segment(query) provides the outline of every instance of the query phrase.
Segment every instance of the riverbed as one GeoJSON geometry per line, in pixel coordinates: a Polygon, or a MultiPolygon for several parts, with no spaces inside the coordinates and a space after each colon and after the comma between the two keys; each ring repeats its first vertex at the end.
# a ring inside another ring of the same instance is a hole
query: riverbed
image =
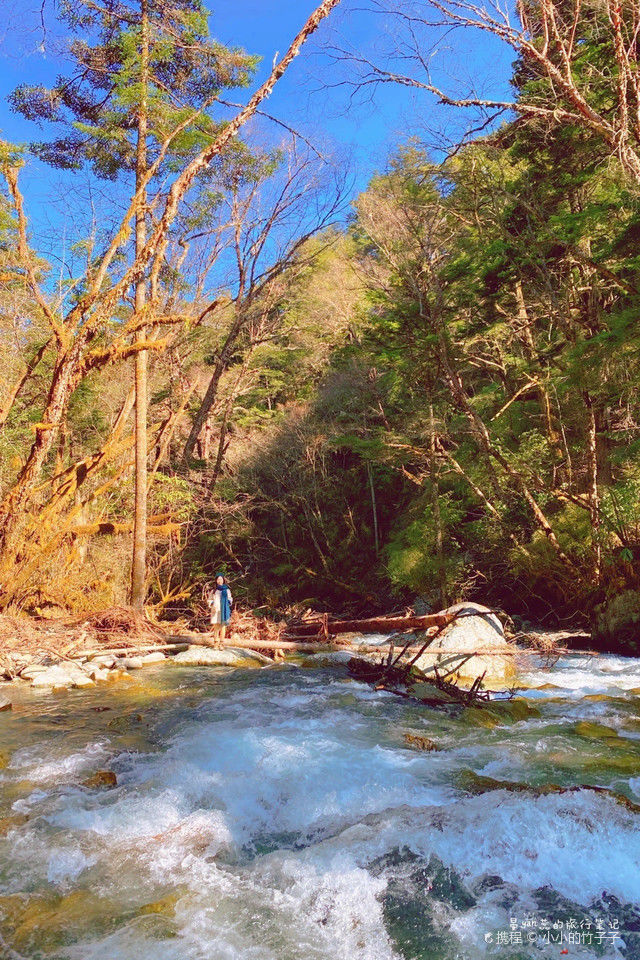
{"type": "Polygon", "coordinates": [[[640,660],[575,654],[545,672],[534,665],[518,678],[523,687],[516,699],[482,708],[434,709],[352,680],[342,665],[307,667],[286,663],[262,669],[149,667],[132,682],[50,695],[24,688],[0,726],[0,957],[57,960],[434,960],[554,958],[560,956],[640,959],[640,660]]]}

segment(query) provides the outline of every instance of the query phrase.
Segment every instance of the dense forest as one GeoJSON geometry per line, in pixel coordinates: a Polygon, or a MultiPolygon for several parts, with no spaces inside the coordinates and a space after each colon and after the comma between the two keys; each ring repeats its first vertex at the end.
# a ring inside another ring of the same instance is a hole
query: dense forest
{"type": "MultiPolygon", "coordinates": [[[[439,609],[462,598],[476,598],[533,622],[596,623],[603,638],[633,645],[640,613],[640,271],[640,108],[636,4],[537,2],[522,5],[519,28],[488,27],[514,49],[513,105],[461,101],[423,84],[457,111],[487,109],[493,118],[446,153],[414,136],[391,148],[387,166],[353,199],[347,174],[290,131],[273,135],[220,107],[252,87],[257,58],[215,42],[199,0],[106,0],[102,6],[70,0],[59,5],[60,22],[71,37],[69,75],[53,79],[50,88],[24,84],[11,95],[14,110],[35,123],[30,146],[2,145],[3,192],[0,209],[0,324],[4,362],[0,376],[0,605],[29,612],[84,611],[131,602],[168,617],[199,601],[203,581],[221,568],[231,576],[241,604],[278,610],[296,606],[388,611],[417,601],[439,609]],[[106,205],[73,246],[64,273],[43,255],[20,183],[32,156],[63,171],[89,172],[117,202],[106,205]]],[[[336,1],[321,5],[265,84],[273,84],[336,1]]],[[[441,10],[472,30],[476,7],[462,3],[441,10]]],[[[271,90],[262,87],[249,100],[254,112],[271,90]]]]}

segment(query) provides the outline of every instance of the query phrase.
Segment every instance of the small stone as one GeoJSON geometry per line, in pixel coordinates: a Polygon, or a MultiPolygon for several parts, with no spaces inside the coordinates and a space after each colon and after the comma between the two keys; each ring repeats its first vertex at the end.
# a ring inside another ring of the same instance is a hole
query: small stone
{"type": "Polygon", "coordinates": [[[29,817],[25,814],[11,814],[11,815],[0,817],[0,837],[4,837],[12,829],[22,825],[28,821],[29,817]]]}
{"type": "Polygon", "coordinates": [[[82,785],[89,788],[104,788],[109,789],[117,786],[117,776],[113,771],[107,770],[100,770],[93,774],[93,775],[82,781],[82,785]]]}
{"type": "Polygon", "coordinates": [[[94,665],[109,669],[113,668],[117,663],[117,658],[111,655],[100,655],[93,658],[90,662],[91,665],[94,665]]]}
{"type": "Polygon", "coordinates": [[[122,681],[134,683],[135,681],[125,669],[117,668],[109,671],[106,679],[111,682],[116,681],[122,681]]]}
{"type": "Polygon", "coordinates": [[[130,714],[113,718],[113,719],[108,722],[107,726],[112,729],[118,732],[125,732],[129,730],[132,724],[143,722],[143,716],[140,714],[130,714]]]}
{"type": "Polygon", "coordinates": [[[12,702],[7,699],[3,697],[0,697],[0,712],[12,710],[12,702]]]}
{"type": "Polygon", "coordinates": [[[437,751],[439,748],[435,742],[426,736],[406,732],[403,734],[403,738],[407,744],[420,750],[429,751],[437,751]]]}
{"type": "Polygon", "coordinates": [[[144,664],[142,657],[130,657],[122,659],[121,663],[124,668],[128,670],[133,670],[142,668],[144,664]]]}
{"type": "Polygon", "coordinates": [[[98,665],[98,666],[89,667],[87,670],[87,674],[92,681],[106,681],[108,678],[108,670],[98,665]]]}

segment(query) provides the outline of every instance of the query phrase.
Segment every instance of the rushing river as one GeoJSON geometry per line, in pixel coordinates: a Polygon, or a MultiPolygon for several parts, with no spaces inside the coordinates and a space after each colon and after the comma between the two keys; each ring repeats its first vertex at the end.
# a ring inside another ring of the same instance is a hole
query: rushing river
{"type": "Polygon", "coordinates": [[[26,689],[12,711],[0,717],[0,957],[93,960],[470,960],[475,958],[622,957],[640,960],[640,660],[571,656],[549,671],[531,670],[520,698],[492,709],[433,709],[356,682],[339,666],[310,669],[287,665],[256,670],[150,667],[132,683],[46,696],[26,689]],[[101,785],[91,778],[98,771],[113,771],[117,786],[101,785]],[[416,737],[428,737],[439,749],[427,751],[416,737]]]}

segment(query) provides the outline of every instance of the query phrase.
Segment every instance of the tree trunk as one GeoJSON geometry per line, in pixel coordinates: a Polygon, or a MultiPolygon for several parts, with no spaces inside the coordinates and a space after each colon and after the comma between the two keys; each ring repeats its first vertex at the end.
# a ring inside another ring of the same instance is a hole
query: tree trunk
{"type": "Polygon", "coordinates": [[[233,348],[243,329],[246,319],[242,310],[238,310],[233,324],[218,355],[210,381],[195,417],[192,427],[183,452],[183,457],[187,465],[192,458],[194,449],[204,425],[216,400],[220,381],[229,363],[233,348]]]}
{"type": "Polygon", "coordinates": [[[432,509],[435,531],[436,556],[438,564],[439,605],[442,610],[446,605],[446,580],[444,564],[443,530],[439,496],[438,464],[437,459],[435,421],[433,403],[429,403],[429,426],[430,430],[429,449],[429,467],[432,509]]]}
{"type": "MultiPolygon", "coordinates": [[[[548,441],[554,457],[554,485],[556,468],[563,462],[564,455],[559,434],[554,423],[551,401],[547,390],[543,383],[539,382],[536,388],[543,417],[548,441]]],[[[531,324],[525,301],[521,282],[517,280],[515,286],[515,293],[518,310],[518,317],[521,324],[527,358],[539,366],[540,360],[531,329],[531,324]]]]}
{"type": "Polygon", "coordinates": [[[42,421],[35,425],[35,438],[26,461],[15,483],[0,505],[0,556],[3,562],[12,562],[19,547],[21,536],[32,518],[28,506],[28,502],[36,486],[56,435],[65,417],[70,398],[80,379],[79,359],[85,341],[82,334],[70,350],[62,354],[55,368],[42,421]]]}
{"type": "Polygon", "coordinates": [[[573,565],[565,553],[544,513],[532,493],[524,477],[509,461],[493,441],[485,424],[469,401],[460,374],[454,367],[450,357],[449,347],[441,318],[436,318],[436,328],[441,362],[445,379],[449,387],[454,402],[465,415],[477,444],[487,458],[496,462],[511,480],[529,505],[536,522],[547,538],[558,558],[563,564],[572,567],[573,565]]]}
{"type": "Polygon", "coordinates": [[[369,461],[367,464],[367,472],[370,491],[371,502],[373,523],[375,552],[378,557],[380,547],[379,542],[379,537],[378,518],[376,498],[371,465],[369,461]]]}
{"type": "Polygon", "coordinates": [[[584,391],[583,396],[588,416],[587,437],[587,445],[589,488],[589,502],[591,525],[592,545],[594,561],[593,576],[594,585],[599,586],[601,578],[600,510],[600,503],[598,471],[597,426],[595,410],[592,399],[588,391],[584,391]]]}
{"type": "MultiPolygon", "coordinates": [[[[147,376],[148,356],[146,350],[139,350],[135,356],[135,492],[132,563],[130,597],[132,606],[139,611],[143,610],[145,595],[147,532],[147,376]]],[[[141,0],[141,34],[140,71],[142,88],[139,108],[136,163],[136,191],[140,189],[147,170],[147,79],[149,56],[149,25],[147,0],[141,0]]],[[[146,243],[146,189],[140,198],[136,216],[135,253],[137,259],[140,255],[146,243]]],[[[146,307],[146,280],[143,275],[136,281],[135,296],[135,312],[138,316],[146,307]]],[[[146,328],[141,326],[135,334],[137,342],[143,342],[146,338],[146,328]]]]}

